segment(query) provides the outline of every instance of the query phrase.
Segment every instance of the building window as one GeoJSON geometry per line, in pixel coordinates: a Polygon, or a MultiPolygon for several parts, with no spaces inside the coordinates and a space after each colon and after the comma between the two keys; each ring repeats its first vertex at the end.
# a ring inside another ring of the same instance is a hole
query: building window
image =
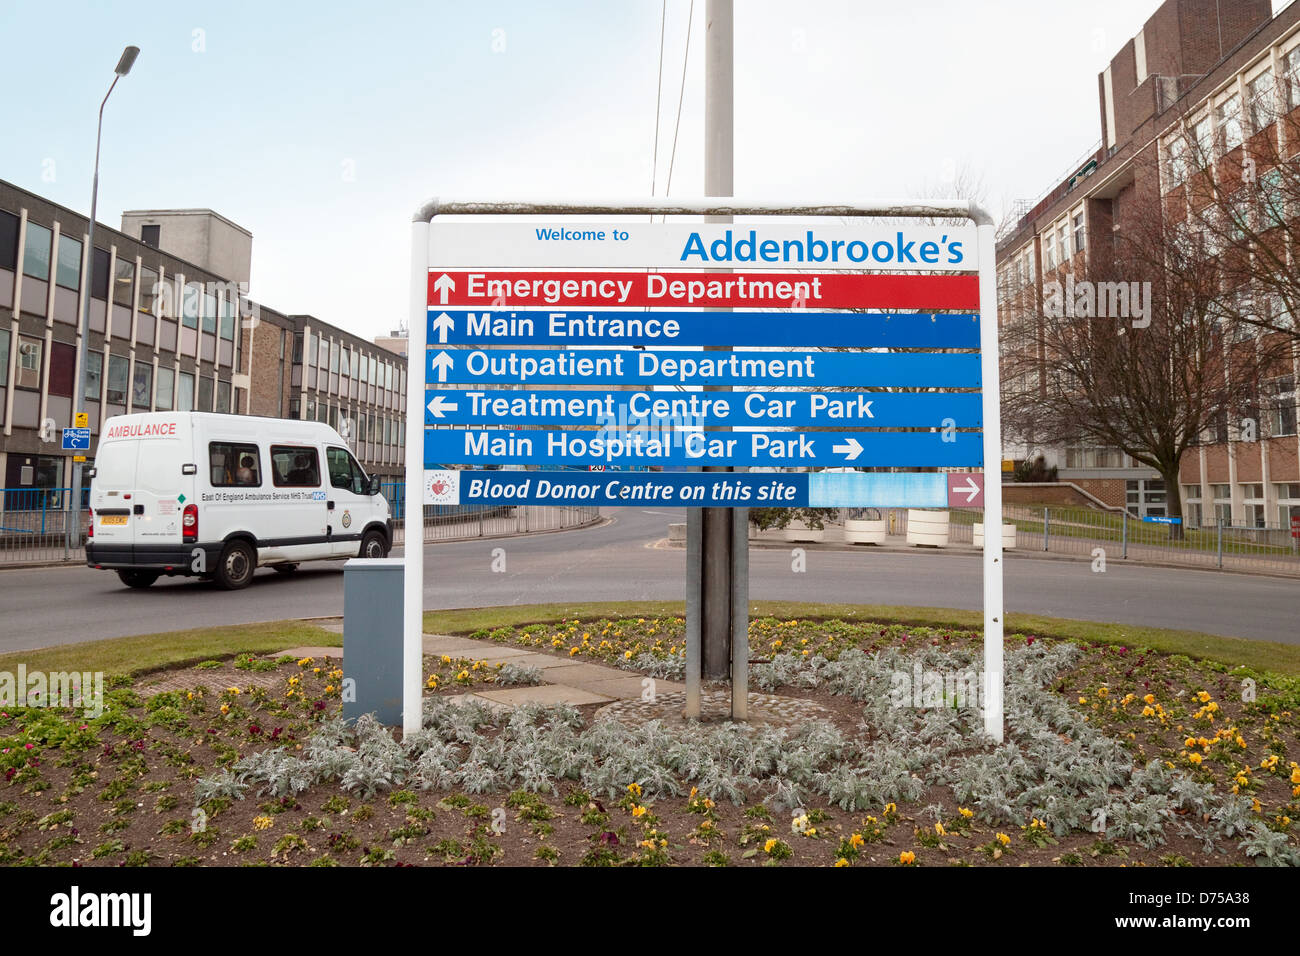
{"type": "Polygon", "coordinates": [[[1082,211],[1075,213],[1072,219],[1072,239],[1074,252],[1077,253],[1084,250],[1085,242],[1084,215],[1082,211]]]}
{"type": "Polygon", "coordinates": [[[1268,423],[1270,437],[1295,435],[1297,430],[1297,414],[1295,380],[1291,377],[1285,377],[1271,381],[1266,387],[1270,405],[1268,410],[1269,418],[1268,423]]]}
{"type": "Polygon", "coordinates": [[[18,217],[9,213],[0,211],[0,268],[12,271],[17,268],[18,235],[20,222],[18,217]]]}
{"type": "Polygon", "coordinates": [[[1176,135],[1166,144],[1166,158],[1167,170],[1171,188],[1178,186],[1186,180],[1187,173],[1186,140],[1180,135],[1176,135]]]}
{"type": "Polygon", "coordinates": [[[216,391],[215,396],[216,400],[215,411],[219,413],[230,413],[231,409],[231,382],[218,380],[216,386],[216,391]]]}
{"type": "Polygon", "coordinates": [[[214,378],[204,375],[200,375],[198,379],[198,397],[196,411],[207,412],[212,411],[213,405],[213,388],[214,378]]]}
{"type": "Polygon", "coordinates": [[[1049,271],[1055,268],[1056,263],[1055,242],[1055,234],[1054,230],[1050,230],[1046,235],[1044,239],[1043,257],[1045,270],[1049,271]]]}
{"type": "Polygon", "coordinates": [[[148,267],[142,266],[140,272],[140,290],[138,298],[138,311],[148,314],[153,313],[156,300],[159,295],[159,275],[157,271],[148,267]]]}
{"type": "Polygon", "coordinates": [[[0,387],[7,386],[8,382],[8,372],[10,353],[10,332],[6,329],[0,331],[0,387]]]}
{"type": "Polygon", "coordinates": [[[209,449],[210,483],[215,487],[230,486],[256,487],[261,486],[260,453],[257,445],[252,443],[210,442],[209,449]]]}
{"type": "Polygon", "coordinates": [[[112,405],[125,405],[127,401],[127,393],[129,382],[129,360],[125,357],[111,354],[108,361],[107,402],[112,405]]]}
{"type": "Polygon", "coordinates": [[[300,332],[295,332],[293,338],[292,361],[295,364],[301,364],[303,360],[303,334],[300,332]]]}
{"type": "Polygon", "coordinates": [[[1286,81],[1288,110],[1300,107],[1300,46],[1296,46],[1286,53],[1284,59],[1284,68],[1286,81]]]}
{"type": "Polygon", "coordinates": [[[116,259],[113,299],[114,303],[128,307],[132,305],[133,295],[133,285],[135,273],[135,263],[129,259],[120,258],[116,259]]]}
{"type": "Polygon", "coordinates": [[[1244,509],[1244,514],[1247,526],[1259,528],[1265,527],[1266,522],[1263,495],[1263,485],[1259,483],[1246,483],[1242,485],[1244,509]]]}
{"type": "Polygon", "coordinates": [[[109,281],[110,255],[107,250],[96,248],[92,251],[91,297],[107,301],[110,282],[109,281]]]}
{"type": "Polygon", "coordinates": [[[1234,93],[1219,104],[1216,111],[1220,143],[1224,152],[1230,151],[1241,145],[1243,138],[1243,133],[1241,119],[1241,102],[1239,94],[1234,93]]]}
{"type": "Polygon", "coordinates": [[[132,407],[137,410],[151,410],[153,368],[149,363],[138,361],[134,367],[132,387],[132,407]]]}
{"type": "Polygon", "coordinates": [[[1300,517],[1300,483],[1280,483],[1274,485],[1277,499],[1278,515],[1278,523],[1283,528],[1289,528],[1292,520],[1300,517]]]}
{"type": "Polygon", "coordinates": [[[331,373],[336,374],[339,372],[339,360],[340,344],[335,341],[331,341],[330,352],[330,363],[329,368],[331,373]]]}
{"type": "Polygon", "coordinates": [[[28,220],[24,249],[23,274],[46,282],[49,278],[52,236],[51,230],[28,220]]]}
{"type": "Polygon", "coordinates": [[[99,352],[88,352],[86,356],[86,373],[84,398],[88,400],[99,401],[101,397],[103,361],[103,354],[99,352]]]}
{"type": "Polygon", "coordinates": [[[199,316],[201,291],[196,283],[186,283],[183,288],[181,307],[182,326],[189,329],[197,329],[199,316]]]}
{"type": "Polygon", "coordinates": [[[1194,157],[1196,168],[1203,168],[1213,160],[1213,129],[1211,117],[1207,115],[1193,124],[1192,133],[1196,152],[1194,157]]]}
{"type": "Polygon", "coordinates": [[[1272,71],[1267,70],[1248,82],[1247,86],[1249,101],[1249,115],[1252,132],[1258,132],[1264,129],[1274,121],[1276,112],[1272,71]]]}
{"type": "Polygon", "coordinates": [[[23,388],[40,389],[40,383],[43,341],[39,339],[30,338],[19,336],[18,378],[16,384],[23,388]]]}
{"type": "Polygon", "coordinates": [[[173,406],[173,396],[175,381],[175,373],[173,368],[165,366],[159,366],[157,374],[155,408],[160,411],[171,410],[173,406]]]}
{"type": "Polygon", "coordinates": [[[140,236],[142,244],[155,249],[159,249],[160,237],[160,224],[142,224],[140,236]]]}
{"type": "Polygon", "coordinates": [[[229,288],[222,300],[221,307],[219,334],[220,338],[233,341],[235,325],[235,312],[237,305],[237,294],[229,288]]]}
{"type": "Polygon", "coordinates": [[[350,376],[351,363],[349,358],[351,351],[351,347],[344,347],[341,352],[340,357],[340,374],[344,377],[350,376]]]}
{"type": "Polygon", "coordinates": [[[1200,527],[1202,523],[1203,509],[1202,511],[1201,485],[1183,485],[1185,504],[1185,524],[1191,527],[1200,527]]]}
{"type": "Polygon", "coordinates": [[[204,291],[202,298],[202,331],[206,333],[215,334],[217,330],[217,297],[212,291],[204,291]]]}
{"type": "Polygon", "coordinates": [[[182,372],[179,375],[179,382],[177,404],[177,411],[194,411],[194,374],[182,372]]]}
{"type": "Polygon", "coordinates": [[[49,385],[48,390],[50,395],[62,397],[72,397],[75,389],[76,361],[76,350],[73,345],[57,342],[51,344],[49,385]]]}
{"type": "Polygon", "coordinates": [[[65,235],[60,235],[56,268],[56,285],[75,290],[79,287],[80,280],[82,249],[82,242],[65,235]]]}

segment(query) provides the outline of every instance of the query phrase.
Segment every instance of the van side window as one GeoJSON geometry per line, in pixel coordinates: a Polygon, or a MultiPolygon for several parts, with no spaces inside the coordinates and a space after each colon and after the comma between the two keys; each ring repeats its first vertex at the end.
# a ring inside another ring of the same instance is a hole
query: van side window
{"type": "Polygon", "coordinates": [[[359,495],[365,495],[368,483],[365,474],[347,450],[328,446],[326,450],[328,468],[332,487],[348,490],[359,495]]]}
{"type": "Polygon", "coordinates": [[[246,443],[220,442],[210,442],[209,450],[210,484],[215,487],[237,486],[248,487],[257,487],[261,485],[260,452],[257,445],[246,443]]]}
{"type": "Polygon", "coordinates": [[[289,486],[319,487],[320,482],[319,462],[316,449],[312,447],[273,445],[271,449],[271,459],[274,485],[282,487],[289,486]]]}

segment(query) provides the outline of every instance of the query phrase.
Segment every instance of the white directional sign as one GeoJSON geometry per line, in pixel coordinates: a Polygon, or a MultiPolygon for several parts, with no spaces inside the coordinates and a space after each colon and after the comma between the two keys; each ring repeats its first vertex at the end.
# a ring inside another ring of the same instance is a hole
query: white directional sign
{"type": "MultiPolygon", "coordinates": [[[[1001,461],[993,221],[968,203],[791,204],[655,201],[551,204],[430,201],[413,223],[407,450],[407,501],[439,506],[564,505],[711,507],[984,507],[986,520],[1000,521],[1000,472],[985,482],[984,463],[1001,461]],[[659,211],[679,217],[671,223],[653,221],[659,211]],[[729,223],[694,221],[724,215],[729,223]]],[[[985,535],[985,728],[1002,739],[1002,536],[985,535]]],[[[418,729],[423,568],[419,548],[409,548],[406,564],[405,724],[418,729]]]]}

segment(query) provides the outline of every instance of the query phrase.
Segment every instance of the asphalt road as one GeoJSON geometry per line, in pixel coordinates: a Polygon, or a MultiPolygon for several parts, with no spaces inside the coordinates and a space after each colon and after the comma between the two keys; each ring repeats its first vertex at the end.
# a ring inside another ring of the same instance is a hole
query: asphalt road
{"type": "MultiPolygon", "coordinates": [[[[209,583],[183,578],[163,579],[146,591],[127,590],[111,572],[65,567],[0,571],[0,652],[111,637],[215,625],[343,614],[342,562],[305,563],[290,577],[261,570],[246,591],[226,592],[209,583]]],[[[615,508],[609,525],[580,531],[429,545],[425,549],[425,605],[428,609],[571,601],[683,599],[684,551],[653,546],[666,535],[667,522],[684,520],[680,511],[615,508]],[[493,550],[504,549],[505,572],[493,572],[493,550]]],[[[1197,630],[1226,635],[1300,643],[1300,581],[1208,571],[1138,567],[1111,561],[1105,574],[1092,573],[1088,561],[1047,560],[1010,554],[1005,565],[1006,609],[1068,618],[1197,630]]],[[[807,571],[794,574],[788,550],[751,549],[751,598],[833,602],[898,604],[977,609],[982,605],[981,563],[976,557],[928,552],[806,551],[807,571]]]]}

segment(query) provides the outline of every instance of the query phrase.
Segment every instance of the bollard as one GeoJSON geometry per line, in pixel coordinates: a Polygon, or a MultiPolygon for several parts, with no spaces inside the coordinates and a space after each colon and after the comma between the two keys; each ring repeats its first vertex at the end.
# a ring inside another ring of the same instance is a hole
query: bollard
{"type": "Polygon", "coordinates": [[[399,558],[366,559],[352,558],[344,564],[344,684],[343,717],[349,724],[362,714],[373,713],[383,725],[401,725],[403,697],[403,560],[399,558]]]}

